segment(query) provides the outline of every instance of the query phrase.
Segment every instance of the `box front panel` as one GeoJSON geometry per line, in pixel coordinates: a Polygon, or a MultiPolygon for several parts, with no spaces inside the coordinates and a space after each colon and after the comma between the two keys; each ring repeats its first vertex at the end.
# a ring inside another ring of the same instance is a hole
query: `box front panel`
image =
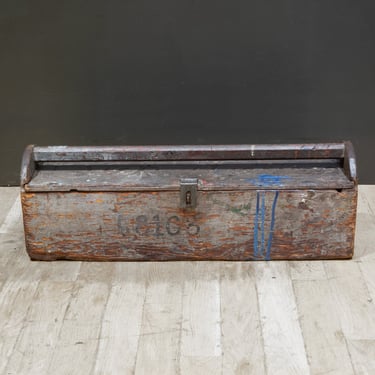
{"type": "Polygon", "coordinates": [[[171,260],[194,259],[200,260],[213,259],[243,260],[301,259],[348,258],[352,256],[354,237],[356,206],[356,190],[345,189],[340,192],[335,190],[281,190],[257,190],[227,192],[199,191],[196,209],[180,209],[179,192],[110,192],[22,193],[22,199],[27,250],[32,259],[122,260],[171,260]]]}

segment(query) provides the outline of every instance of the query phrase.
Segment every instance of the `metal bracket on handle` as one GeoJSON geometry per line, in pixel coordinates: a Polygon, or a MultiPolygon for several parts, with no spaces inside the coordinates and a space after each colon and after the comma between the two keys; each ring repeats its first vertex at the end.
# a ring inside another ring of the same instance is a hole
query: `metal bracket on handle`
{"type": "Polygon", "coordinates": [[[195,208],[197,204],[198,179],[196,178],[182,178],[180,181],[180,208],[195,208]]]}

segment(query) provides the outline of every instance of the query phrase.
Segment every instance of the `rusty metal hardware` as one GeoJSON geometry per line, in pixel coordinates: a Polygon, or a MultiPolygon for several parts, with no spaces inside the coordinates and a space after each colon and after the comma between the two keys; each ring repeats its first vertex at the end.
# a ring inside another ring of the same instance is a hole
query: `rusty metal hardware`
{"type": "Polygon", "coordinates": [[[193,209],[196,207],[197,203],[198,180],[197,178],[196,178],[182,178],[180,181],[180,208],[189,208],[193,209]]]}

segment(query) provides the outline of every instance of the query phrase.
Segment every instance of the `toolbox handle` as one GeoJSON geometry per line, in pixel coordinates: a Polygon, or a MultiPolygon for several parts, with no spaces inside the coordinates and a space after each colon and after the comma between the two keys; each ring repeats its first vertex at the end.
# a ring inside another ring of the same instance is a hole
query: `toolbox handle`
{"type": "Polygon", "coordinates": [[[25,149],[23,154],[21,166],[20,184],[23,186],[28,183],[31,179],[33,175],[36,168],[35,164],[34,153],[34,145],[28,145],[25,149]]]}
{"type": "Polygon", "coordinates": [[[347,141],[343,143],[346,145],[345,146],[344,159],[344,165],[343,163],[345,173],[348,178],[357,184],[358,182],[356,163],[356,158],[353,145],[351,141],[347,141]]]}
{"type": "Polygon", "coordinates": [[[345,143],[320,143],[318,144],[286,144],[254,145],[195,145],[181,146],[177,145],[169,146],[60,146],[34,147],[34,155],[35,161],[63,161],[151,161],[184,161],[192,160],[196,161],[203,160],[254,160],[287,159],[313,159],[344,158],[345,147],[345,143]]]}

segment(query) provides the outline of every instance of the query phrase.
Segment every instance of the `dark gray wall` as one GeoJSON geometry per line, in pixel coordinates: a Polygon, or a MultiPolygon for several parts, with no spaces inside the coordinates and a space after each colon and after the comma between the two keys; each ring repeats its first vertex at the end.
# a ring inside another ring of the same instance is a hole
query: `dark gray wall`
{"type": "Polygon", "coordinates": [[[0,184],[17,184],[21,154],[26,144],[50,145],[129,144],[162,144],[249,143],[352,140],[356,146],[361,183],[375,183],[375,174],[372,167],[375,151],[375,2],[371,0],[331,0],[327,1],[279,0],[163,0],[51,1],[1,0],[0,8],[0,184]]]}

